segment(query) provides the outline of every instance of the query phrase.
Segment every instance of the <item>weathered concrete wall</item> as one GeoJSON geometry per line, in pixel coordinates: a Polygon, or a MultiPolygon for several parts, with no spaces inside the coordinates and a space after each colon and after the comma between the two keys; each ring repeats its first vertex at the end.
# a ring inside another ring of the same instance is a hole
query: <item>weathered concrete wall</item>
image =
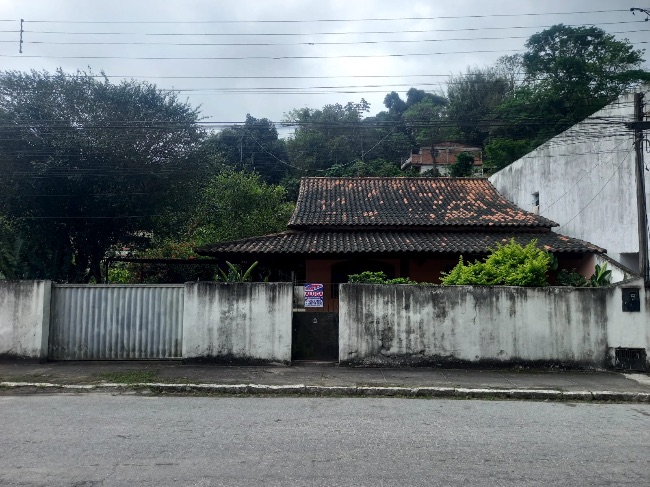
{"type": "MultiPolygon", "coordinates": [[[[623,122],[633,121],[634,115],[633,94],[627,94],[583,121],[555,137],[509,166],[489,178],[499,192],[522,208],[533,211],[533,193],[539,193],[539,214],[562,225],[557,231],[565,235],[589,241],[606,249],[609,256],[633,270],[638,271],[638,249],[635,162],[633,143],[633,132],[624,127],[623,122]]],[[[650,173],[646,172],[646,192],[650,191],[650,173]]]]}
{"type": "Polygon", "coordinates": [[[50,309],[51,281],[8,281],[0,280],[0,357],[43,360],[47,357],[49,331],[50,309]]]}
{"type": "Polygon", "coordinates": [[[185,284],[183,326],[183,360],[204,360],[246,362],[268,361],[289,362],[291,358],[291,332],[293,285],[289,283],[227,283],[198,282],[185,284]]]}
{"type": "Polygon", "coordinates": [[[618,347],[633,348],[645,348],[648,353],[647,358],[648,367],[650,370],[650,289],[644,289],[642,279],[634,279],[620,284],[612,289],[613,293],[607,305],[608,340],[610,360],[613,365],[614,349],[618,347]],[[622,312],[622,293],[625,288],[632,288],[639,291],[641,297],[640,304],[640,312],[622,312]]]}
{"type": "Polygon", "coordinates": [[[646,311],[650,297],[646,297],[640,313],[622,313],[621,289],[615,287],[589,288],[548,287],[544,288],[446,286],[390,286],[345,284],[341,286],[339,358],[341,362],[380,364],[438,363],[447,361],[488,362],[544,362],[591,366],[605,366],[611,363],[611,348],[618,346],[647,348],[649,341],[649,327],[646,311]]]}

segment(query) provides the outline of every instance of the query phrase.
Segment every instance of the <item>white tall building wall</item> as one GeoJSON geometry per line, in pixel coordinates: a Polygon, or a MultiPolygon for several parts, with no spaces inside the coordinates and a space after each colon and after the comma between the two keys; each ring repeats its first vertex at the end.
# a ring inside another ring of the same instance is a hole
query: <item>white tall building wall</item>
{"type": "MultiPolygon", "coordinates": [[[[638,244],[634,133],[623,124],[634,120],[634,94],[630,93],[621,97],[603,109],[555,137],[509,166],[489,178],[501,194],[524,209],[535,211],[537,201],[539,214],[561,224],[556,230],[565,235],[585,240],[605,248],[611,258],[634,270],[638,270],[638,244]]],[[[650,94],[647,86],[642,90],[645,94],[645,102],[650,104],[650,94]]],[[[646,193],[650,185],[650,179],[646,170],[646,193]]]]}

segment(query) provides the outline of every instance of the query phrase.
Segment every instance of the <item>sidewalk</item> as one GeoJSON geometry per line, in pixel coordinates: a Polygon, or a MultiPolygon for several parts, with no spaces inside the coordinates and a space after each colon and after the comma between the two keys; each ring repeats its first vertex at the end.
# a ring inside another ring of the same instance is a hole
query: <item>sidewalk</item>
{"type": "Polygon", "coordinates": [[[0,362],[0,389],[4,394],[13,393],[73,391],[124,391],[139,390],[160,393],[324,395],[369,396],[398,396],[512,399],[650,402],[650,374],[625,374],[607,371],[567,371],[503,369],[383,368],[363,368],[343,367],[328,363],[301,363],[290,366],[256,366],[184,365],[179,362],[140,361],[136,362],[50,362],[46,363],[0,362]]]}

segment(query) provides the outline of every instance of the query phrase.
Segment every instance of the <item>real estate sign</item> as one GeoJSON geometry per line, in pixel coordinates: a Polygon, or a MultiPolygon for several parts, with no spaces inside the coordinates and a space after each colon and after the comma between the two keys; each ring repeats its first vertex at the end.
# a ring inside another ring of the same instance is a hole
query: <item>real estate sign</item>
{"type": "Polygon", "coordinates": [[[304,304],[305,308],[323,307],[324,285],[316,282],[311,284],[304,284],[304,304]]]}

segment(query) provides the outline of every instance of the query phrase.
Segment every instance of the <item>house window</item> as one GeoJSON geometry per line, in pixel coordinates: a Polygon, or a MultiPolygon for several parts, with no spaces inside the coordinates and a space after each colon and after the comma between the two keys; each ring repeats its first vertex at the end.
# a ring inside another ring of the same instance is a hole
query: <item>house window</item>
{"type": "Polygon", "coordinates": [[[539,207],[539,192],[536,192],[532,193],[532,203],[534,207],[539,207]]]}

